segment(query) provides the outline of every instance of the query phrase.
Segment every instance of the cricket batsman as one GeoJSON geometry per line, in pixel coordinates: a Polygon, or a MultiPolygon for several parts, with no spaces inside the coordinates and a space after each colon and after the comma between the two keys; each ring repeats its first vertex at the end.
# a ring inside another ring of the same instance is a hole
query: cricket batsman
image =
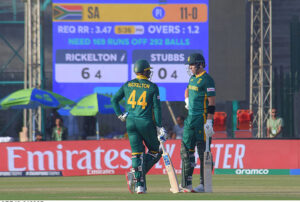
{"type": "Polygon", "coordinates": [[[132,152],[132,170],[126,174],[127,183],[130,193],[136,192],[138,194],[142,194],[146,192],[146,174],[152,167],[156,163],[160,160],[162,154],[159,149],[160,141],[164,142],[166,139],[166,132],[161,123],[161,106],[159,92],[157,85],[148,80],[150,79],[152,73],[150,65],[146,60],[137,60],[134,65],[134,71],[137,76],[132,80],[125,83],[112,98],[111,101],[116,114],[121,121],[126,121],[126,127],[132,152]],[[122,113],[119,104],[120,100],[124,98],[125,96],[125,103],[126,113],[122,113]],[[145,145],[148,149],[149,152],[145,153],[145,145]]]}
{"type": "Polygon", "coordinates": [[[203,172],[205,143],[212,140],[206,140],[206,134],[210,137],[214,134],[213,127],[213,118],[215,110],[215,94],[216,96],[214,80],[204,69],[205,65],[205,58],[199,53],[193,53],[188,58],[188,69],[192,74],[189,80],[188,88],[185,91],[185,99],[186,107],[188,110],[188,115],[184,124],[184,131],[181,145],[182,173],[182,182],[180,186],[183,192],[204,192],[204,181],[203,172]],[[195,146],[197,146],[200,162],[200,184],[193,189],[192,184],[192,177],[194,169],[196,165],[194,153],[195,153],[195,146]]]}

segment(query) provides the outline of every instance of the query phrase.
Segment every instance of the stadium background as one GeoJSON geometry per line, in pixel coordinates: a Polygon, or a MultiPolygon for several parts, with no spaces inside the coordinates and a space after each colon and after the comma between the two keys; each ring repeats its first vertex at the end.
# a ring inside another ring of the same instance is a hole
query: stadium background
{"type": "MultiPolygon", "coordinates": [[[[229,137],[233,137],[232,130],[232,102],[237,100],[240,109],[249,109],[249,71],[250,13],[249,2],[245,0],[216,0],[209,2],[209,55],[210,73],[215,79],[217,91],[217,111],[224,111],[228,114],[227,123],[227,130],[229,137]]],[[[297,87],[286,85],[285,82],[290,80],[291,66],[293,60],[291,58],[291,38],[290,25],[294,18],[299,16],[300,2],[296,0],[272,0],[273,12],[273,66],[275,73],[275,77],[274,81],[275,87],[274,99],[275,107],[278,108],[279,115],[283,117],[286,123],[286,127],[284,133],[284,137],[291,138],[299,138],[300,124],[296,124],[299,122],[300,110],[298,106],[300,99],[299,91],[297,87]],[[294,111],[293,115],[286,113],[286,109],[290,103],[294,103],[292,107],[294,111]],[[286,91],[293,102],[288,103],[281,92],[286,91]]],[[[24,20],[23,4],[21,0],[16,0],[16,15],[13,15],[12,1],[8,0],[3,0],[0,4],[0,27],[1,25],[0,34],[0,61],[1,67],[0,72],[0,99],[14,91],[23,87],[23,85],[17,82],[23,80],[23,63],[21,58],[24,54],[22,46],[24,42],[24,24],[20,23],[4,23],[16,19],[20,21],[24,20]],[[9,44],[16,49],[20,49],[19,55],[10,61],[6,69],[4,66],[11,57],[14,51],[7,45],[9,44]],[[12,81],[9,84],[1,82],[2,81],[12,81]]],[[[44,51],[44,88],[52,91],[52,13],[50,1],[43,1],[45,6],[42,15],[42,27],[44,51]]],[[[21,111],[6,110],[8,111],[1,111],[0,118],[0,136],[11,136],[18,140],[18,132],[21,131],[22,123],[22,115],[21,111]]],[[[105,115],[100,117],[100,135],[104,136],[116,131],[116,124],[119,128],[117,132],[124,133],[125,128],[114,115],[105,115]]],[[[163,124],[169,129],[174,125],[165,103],[162,103],[163,115],[163,124]]],[[[181,115],[186,116],[187,112],[184,108],[184,101],[180,102],[170,102],[176,116],[181,115]]],[[[84,122],[90,122],[94,120],[87,121],[88,118],[78,117],[77,120],[80,133],[68,139],[84,138],[83,126],[84,122]]],[[[50,117],[51,110],[45,110],[45,117],[50,117]]],[[[296,58],[300,52],[296,52],[296,58]]]]}

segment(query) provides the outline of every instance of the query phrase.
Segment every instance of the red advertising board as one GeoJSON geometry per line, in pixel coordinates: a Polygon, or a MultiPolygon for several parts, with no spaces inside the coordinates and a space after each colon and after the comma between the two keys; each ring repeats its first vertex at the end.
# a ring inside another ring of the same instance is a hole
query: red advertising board
{"type": "MultiPolygon", "coordinates": [[[[32,171],[61,171],[63,176],[84,175],[124,174],[131,166],[131,154],[129,142],[125,140],[102,140],[100,141],[83,141],[41,142],[11,143],[0,143],[0,155],[1,159],[0,172],[7,171],[13,172],[32,171]]],[[[215,168],[240,169],[300,169],[300,140],[239,140],[229,139],[227,140],[213,140],[211,148],[214,156],[215,168]]],[[[181,143],[179,140],[168,140],[165,144],[166,149],[170,155],[177,173],[180,173],[181,169],[180,147],[181,143]]],[[[164,167],[161,159],[151,170],[149,174],[160,174],[164,173],[164,167]]],[[[196,154],[197,165],[194,173],[199,173],[199,159],[196,154]]]]}

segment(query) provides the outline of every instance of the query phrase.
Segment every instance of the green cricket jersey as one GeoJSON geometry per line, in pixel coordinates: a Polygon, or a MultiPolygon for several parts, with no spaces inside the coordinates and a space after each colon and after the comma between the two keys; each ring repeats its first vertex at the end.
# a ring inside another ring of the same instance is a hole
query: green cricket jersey
{"type": "Polygon", "coordinates": [[[204,71],[200,74],[196,76],[194,75],[190,78],[188,87],[189,97],[189,112],[188,110],[189,115],[202,115],[203,113],[207,113],[208,100],[207,98],[211,96],[215,96],[216,95],[215,90],[215,86],[214,81],[211,76],[204,71]]]}
{"type": "Polygon", "coordinates": [[[125,107],[129,117],[136,117],[141,118],[152,119],[154,112],[154,117],[156,124],[156,126],[161,127],[161,106],[160,102],[159,91],[157,85],[148,80],[146,76],[138,75],[136,79],[126,82],[112,98],[111,100],[112,104],[117,116],[121,115],[122,113],[119,105],[119,101],[125,96],[125,107]]]}

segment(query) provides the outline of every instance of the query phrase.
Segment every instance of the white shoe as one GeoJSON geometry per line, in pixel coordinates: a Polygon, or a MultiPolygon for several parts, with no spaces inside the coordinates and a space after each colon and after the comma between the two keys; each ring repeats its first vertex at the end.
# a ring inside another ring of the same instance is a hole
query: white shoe
{"type": "Polygon", "coordinates": [[[136,193],[139,194],[144,194],[145,193],[144,188],[143,186],[138,186],[136,189],[136,193]]]}
{"type": "Polygon", "coordinates": [[[188,193],[193,192],[193,190],[192,185],[189,185],[185,187],[182,187],[180,183],[179,188],[180,192],[188,193]]]}
{"type": "Polygon", "coordinates": [[[126,177],[128,189],[130,193],[134,193],[135,189],[135,185],[134,174],[133,172],[128,172],[127,174],[126,172],[126,177]]]}
{"type": "Polygon", "coordinates": [[[200,184],[192,190],[192,192],[201,193],[199,192],[204,192],[204,188],[203,184],[200,184]]]}

